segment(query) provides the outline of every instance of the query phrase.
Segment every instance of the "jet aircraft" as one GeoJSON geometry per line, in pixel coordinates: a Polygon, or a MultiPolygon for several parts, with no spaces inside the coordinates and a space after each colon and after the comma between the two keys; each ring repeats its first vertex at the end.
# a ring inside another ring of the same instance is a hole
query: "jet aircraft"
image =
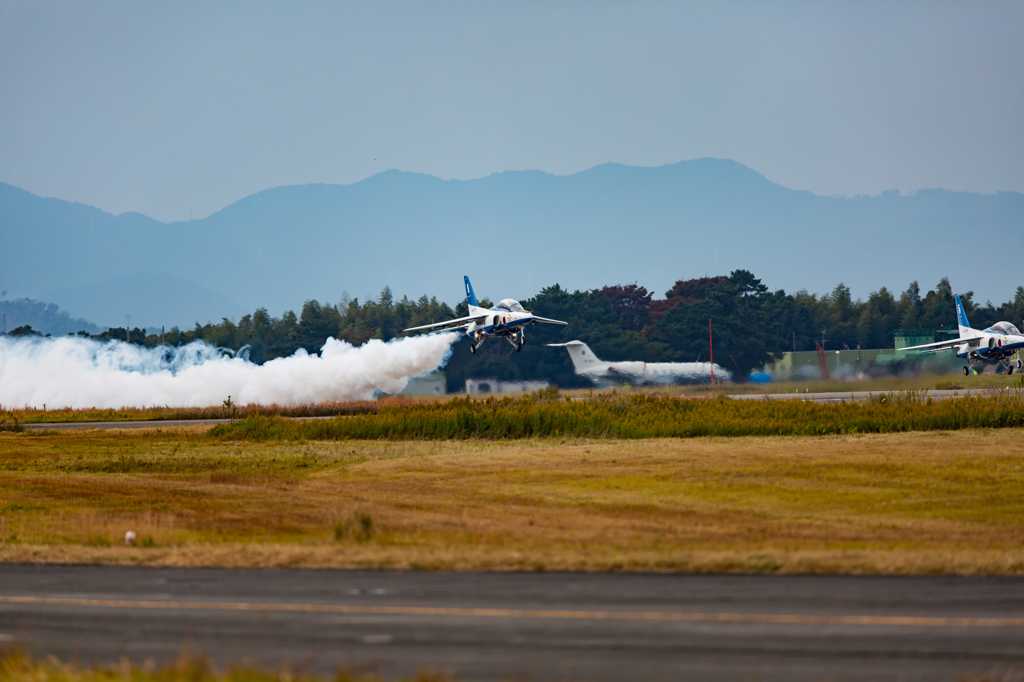
{"type": "Polygon", "coordinates": [[[997,370],[1002,369],[1012,375],[1015,363],[1017,370],[1023,366],[1018,352],[1024,347],[1024,336],[1013,324],[1004,321],[999,322],[984,330],[976,330],[970,327],[960,296],[955,296],[959,333],[959,338],[923,345],[908,347],[902,350],[919,350],[923,352],[937,352],[956,347],[957,357],[965,359],[969,363],[963,367],[964,375],[969,375],[971,370],[982,373],[986,365],[997,365],[997,370]],[[1016,353],[1018,358],[1014,364],[1011,359],[1016,353]]]}
{"type": "Polygon", "coordinates": [[[488,337],[503,337],[519,352],[525,343],[525,326],[536,322],[563,325],[567,322],[541,317],[524,310],[520,303],[512,299],[503,299],[491,308],[484,308],[479,305],[468,276],[464,276],[469,316],[437,323],[406,329],[405,332],[429,329],[465,329],[465,334],[474,342],[470,349],[473,354],[488,337]]]}
{"type": "MultiPolygon", "coordinates": [[[[585,343],[575,340],[566,343],[548,344],[553,347],[565,347],[569,354],[577,374],[589,378],[598,385],[614,383],[668,383],[702,381],[710,380],[712,368],[711,363],[648,363],[639,361],[605,362],[598,359],[585,343]]],[[[731,378],[731,374],[715,364],[714,371],[716,377],[726,381],[731,378]]]]}

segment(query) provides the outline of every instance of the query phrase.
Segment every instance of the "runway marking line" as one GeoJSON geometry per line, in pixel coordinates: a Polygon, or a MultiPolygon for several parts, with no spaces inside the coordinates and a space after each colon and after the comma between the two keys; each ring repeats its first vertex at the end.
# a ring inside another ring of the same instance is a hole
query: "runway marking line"
{"type": "Polygon", "coordinates": [[[466,617],[561,619],[684,622],[851,625],[882,626],[969,627],[1024,627],[1024,618],[824,615],[634,611],[617,611],[436,607],[276,603],[120,600],[21,596],[0,596],[0,604],[21,604],[67,606],[91,606],[105,608],[237,611],[382,615],[445,616],[466,617]]]}

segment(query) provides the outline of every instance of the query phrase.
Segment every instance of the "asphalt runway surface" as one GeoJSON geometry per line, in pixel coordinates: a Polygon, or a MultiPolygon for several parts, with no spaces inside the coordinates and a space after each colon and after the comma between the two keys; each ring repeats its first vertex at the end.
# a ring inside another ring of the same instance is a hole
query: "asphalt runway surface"
{"type": "MultiPolygon", "coordinates": [[[[833,392],[797,393],[773,393],[735,394],[729,395],[730,398],[745,400],[770,399],[799,399],[822,403],[853,402],[881,396],[900,395],[902,391],[851,391],[842,392],[833,392]]],[[[998,389],[963,389],[959,390],[931,390],[915,392],[924,397],[928,397],[937,400],[974,396],[990,396],[1005,392],[998,389]]]]}
{"type": "Polygon", "coordinates": [[[158,665],[175,660],[185,651],[210,656],[219,666],[244,663],[332,676],[340,666],[392,678],[425,669],[451,674],[459,680],[850,680],[953,681],[988,673],[993,680],[1020,680],[1024,662],[1024,579],[1008,578],[694,575],[527,573],[464,573],[316,570],[248,570],[70,566],[0,565],[0,639],[40,654],[52,652],[87,663],[114,663],[124,654],[138,665],[150,658],[158,665]]]}
{"type": "MultiPolygon", "coordinates": [[[[197,420],[163,420],[141,421],[29,423],[23,425],[26,430],[62,430],[87,428],[105,429],[155,428],[180,426],[211,425],[229,423],[231,419],[201,419],[197,420]]],[[[797,399],[823,403],[832,403],[858,401],[873,397],[901,393],[897,391],[857,392],[841,392],[754,394],[732,394],[727,397],[742,400],[773,399],[797,399]]],[[[932,390],[923,392],[924,396],[938,400],[976,395],[983,396],[997,394],[996,389],[966,389],[964,390],[932,390]]],[[[328,419],[332,417],[297,417],[302,420],[317,419],[328,419]]]]}

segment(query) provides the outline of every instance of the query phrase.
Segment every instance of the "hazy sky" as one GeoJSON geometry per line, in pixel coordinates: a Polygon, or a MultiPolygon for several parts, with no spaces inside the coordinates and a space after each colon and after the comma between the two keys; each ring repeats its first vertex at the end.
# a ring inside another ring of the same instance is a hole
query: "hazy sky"
{"type": "Polygon", "coordinates": [[[565,175],[608,161],[648,166],[707,156],[739,160],[783,185],[824,194],[873,194],[888,189],[1024,190],[1024,3],[949,2],[741,3],[538,2],[406,3],[16,2],[0,1],[0,179],[38,194],[92,204],[114,213],[135,210],[165,221],[205,216],[253,192],[282,184],[354,182],[390,167],[464,180],[507,169],[538,169],[565,175]]]}

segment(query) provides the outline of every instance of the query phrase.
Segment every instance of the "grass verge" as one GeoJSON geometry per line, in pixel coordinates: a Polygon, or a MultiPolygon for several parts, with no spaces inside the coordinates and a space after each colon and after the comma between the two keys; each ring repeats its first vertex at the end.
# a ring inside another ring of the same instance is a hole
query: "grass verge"
{"type": "Polygon", "coordinates": [[[730,400],[722,396],[712,401],[642,394],[604,394],[575,400],[544,392],[521,396],[482,400],[456,398],[448,401],[407,404],[384,403],[373,413],[340,419],[299,422],[257,414],[235,423],[219,425],[209,432],[216,438],[239,440],[456,439],[509,439],[534,437],[643,438],[718,436],[816,435],[1019,427],[1024,426],[1024,391],[1005,391],[998,395],[935,401],[912,392],[858,402],[827,404],[798,400],[730,400]]]}
{"type": "MultiPolygon", "coordinates": [[[[374,414],[382,404],[400,407],[422,403],[446,402],[454,396],[393,396],[371,401],[330,402],[300,405],[232,405],[229,396],[222,406],[194,407],[163,407],[104,409],[75,409],[53,405],[48,409],[26,408],[0,409],[0,427],[31,423],[108,422],[216,419],[242,419],[252,415],[291,417],[323,417],[374,414]]],[[[920,375],[909,377],[886,377],[849,381],[829,381],[823,380],[783,382],[764,384],[726,382],[716,387],[704,385],[658,385],[627,387],[616,389],[573,389],[562,393],[574,399],[623,393],[654,396],[687,396],[712,397],[722,394],[801,394],[806,391],[813,392],[888,391],[921,392],[931,389],[978,389],[1003,390],[1007,388],[1024,390],[1024,376],[986,375],[967,378],[947,375],[920,375]]],[[[486,400],[487,396],[472,396],[471,400],[486,400]]]]}
{"type": "MultiPolygon", "coordinates": [[[[223,405],[207,407],[153,407],[145,408],[123,407],[119,409],[78,409],[66,408],[45,410],[30,408],[6,410],[3,419],[15,423],[63,423],[224,419],[239,419],[254,415],[290,417],[323,417],[375,413],[382,401],[363,401],[331,402],[297,405],[268,405],[250,404],[242,406],[230,404],[230,395],[223,405]]],[[[392,404],[401,405],[411,404],[414,400],[405,398],[393,397],[386,400],[392,404]]]]}
{"type": "MultiPolygon", "coordinates": [[[[320,678],[285,668],[274,671],[248,666],[236,666],[220,670],[203,657],[185,657],[170,665],[159,667],[150,658],[140,666],[136,666],[126,657],[122,657],[117,666],[84,666],[64,661],[52,655],[44,658],[28,656],[20,651],[0,653],[0,682],[326,682],[383,682],[384,678],[374,675],[367,675],[341,668],[332,678],[320,678]]],[[[958,682],[1008,682],[1019,679],[1014,668],[1004,673],[988,672],[960,677],[958,682]]],[[[386,678],[398,682],[452,682],[453,678],[429,671],[421,671],[411,678],[386,678]]],[[[521,680],[525,678],[520,676],[512,679],[521,680]]]]}
{"type": "MultiPolygon", "coordinates": [[[[83,666],[51,656],[43,658],[34,657],[20,651],[0,652],[0,682],[322,682],[322,678],[300,673],[288,668],[272,671],[249,666],[233,666],[221,671],[204,657],[185,656],[170,665],[158,667],[151,658],[140,666],[133,665],[128,657],[122,657],[117,666],[83,666]]],[[[384,678],[373,675],[366,675],[341,668],[331,679],[335,682],[383,682],[384,678]]],[[[424,670],[411,678],[389,678],[397,682],[446,682],[452,678],[424,670]]]]}

